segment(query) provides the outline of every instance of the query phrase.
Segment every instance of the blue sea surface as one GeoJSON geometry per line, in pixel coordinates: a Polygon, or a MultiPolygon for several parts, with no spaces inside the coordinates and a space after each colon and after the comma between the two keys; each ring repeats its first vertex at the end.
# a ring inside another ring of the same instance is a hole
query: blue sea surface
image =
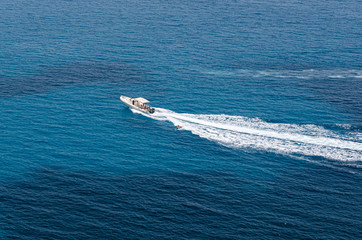
{"type": "Polygon", "coordinates": [[[0,5],[0,239],[361,239],[362,231],[362,5],[360,0],[282,1],[271,0],[225,1],[57,0],[1,0],[0,5]],[[130,109],[119,100],[120,95],[147,98],[156,109],[155,114],[149,115],[130,109]]]}

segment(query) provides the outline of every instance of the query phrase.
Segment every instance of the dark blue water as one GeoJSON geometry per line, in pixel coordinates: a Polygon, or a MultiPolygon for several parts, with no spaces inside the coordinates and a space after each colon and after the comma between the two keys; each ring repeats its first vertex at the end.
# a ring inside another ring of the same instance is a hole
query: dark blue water
{"type": "Polygon", "coordinates": [[[362,4],[359,0],[337,1],[97,1],[2,0],[0,7],[0,239],[359,239],[362,235],[362,71],[362,4]],[[156,113],[151,117],[129,109],[118,99],[120,95],[146,97],[156,109],[156,113]]]}

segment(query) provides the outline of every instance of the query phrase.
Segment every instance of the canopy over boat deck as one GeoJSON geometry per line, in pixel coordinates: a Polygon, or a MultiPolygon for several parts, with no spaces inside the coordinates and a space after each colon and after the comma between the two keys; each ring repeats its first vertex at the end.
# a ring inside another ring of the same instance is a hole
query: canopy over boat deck
{"type": "Polygon", "coordinates": [[[146,99],[141,97],[137,98],[134,99],[136,100],[140,103],[143,104],[148,103],[150,102],[146,99]]]}

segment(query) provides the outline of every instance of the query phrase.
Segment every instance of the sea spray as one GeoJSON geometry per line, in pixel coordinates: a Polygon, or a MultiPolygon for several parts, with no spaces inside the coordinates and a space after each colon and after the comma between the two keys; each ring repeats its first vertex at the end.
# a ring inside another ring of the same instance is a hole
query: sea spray
{"type": "Polygon", "coordinates": [[[358,162],[362,160],[362,144],[360,134],[341,134],[313,124],[302,125],[294,124],[269,123],[257,118],[249,118],[241,116],[211,115],[177,113],[166,109],[156,108],[156,113],[152,115],[146,114],[142,114],[157,120],[166,121],[170,121],[176,126],[181,125],[183,130],[187,130],[201,137],[218,143],[224,146],[239,149],[252,149],[272,152],[294,156],[312,156],[341,161],[358,162]]]}

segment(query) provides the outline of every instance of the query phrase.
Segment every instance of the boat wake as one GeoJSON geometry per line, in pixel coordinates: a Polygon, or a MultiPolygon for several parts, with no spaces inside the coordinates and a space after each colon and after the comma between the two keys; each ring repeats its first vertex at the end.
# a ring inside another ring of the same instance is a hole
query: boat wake
{"type": "Polygon", "coordinates": [[[359,132],[340,133],[326,129],[320,126],[310,124],[308,125],[269,123],[257,118],[250,118],[239,116],[217,115],[206,115],[178,113],[166,109],[156,108],[156,112],[152,115],[142,114],[157,120],[172,122],[176,126],[181,125],[183,130],[187,130],[201,137],[218,143],[227,147],[248,150],[258,150],[296,156],[310,156],[348,162],[362,162],[362,134],[359,132]]]}
{"type": "Polygon", "coordinates": [[[319,70],[315,69],[293,70],[280,70],[266,69],[262,70],[242,69],[236,70],[200,70],[201,73],[220,76],[243,77],[247,77],[258,78],[262,77],[285,78],[308,79],[326,79],[324,78],[333,79],[344,79],[348,78],[357,79],[362,79],[362,71],[358,69],[339,69],[319,70]]]}

